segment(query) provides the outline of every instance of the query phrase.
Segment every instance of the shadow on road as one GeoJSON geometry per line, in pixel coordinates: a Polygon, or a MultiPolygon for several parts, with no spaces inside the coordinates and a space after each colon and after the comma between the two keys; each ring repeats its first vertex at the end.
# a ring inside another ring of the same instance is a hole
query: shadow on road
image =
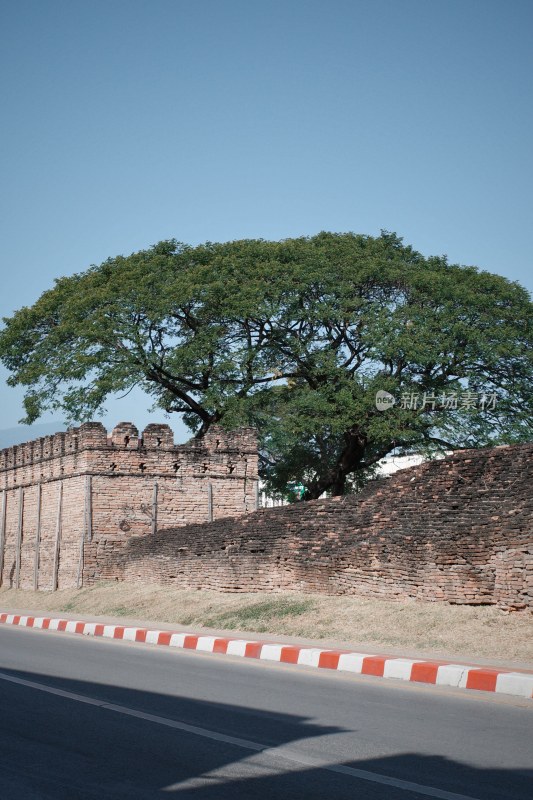
{"type": "MultiPolygon", "coordinates": [[[[333,796],[337,800],[408,800],[439,796],[383,785],[298,761],[298,755],[324,759],[326,765],[350,768],[482,800],[529,800],[533,795],[533,770],[480,769],[428,754],[405,753],[379,758],[344,760],[327,759],[321,746],[306,747],[310,740],[344,733],[341,728],[320,725],[308,718],[180,697],[4,669],[4,674],[211,731],[217,734],[249,740],[265,746],[260,752],[231,743],[205,737],[95,705],[91,705],[0,679],[0,797],[4,800],[128,800],[177,796],[197,800],[250,800],[257,799],[322,800],[333,796]],[[283,747],[290,746],[290,759],[281,758],[283,747]]],[[[350,733],[365,739],[364,731],[350,733]]]]}

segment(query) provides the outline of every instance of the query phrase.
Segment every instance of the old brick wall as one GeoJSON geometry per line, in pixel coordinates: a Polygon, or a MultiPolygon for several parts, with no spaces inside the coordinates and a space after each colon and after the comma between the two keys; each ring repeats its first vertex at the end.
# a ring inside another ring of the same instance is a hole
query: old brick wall
{"type": "Polygon", "coordinates": [[[258,511],[244,517],[159,531],[154,537],[131,537],[125,549],[100,564],[100,574],[104,577],[228,591],[266,591],[294,590],[395,599],[409,598],[465,604],[495,604],[507,608],[533,608],[533,549],[532,444],[464,451],[396,473],[393,477],[370,483],[361,494],[258,511]]]}
{"type": "Polygon", "coordinates": [[[123,548],[130,537],[152,535],[162,526],[196,523],[244,514],[256,508],[257,486],[257,448],[255,432],[249,428],[230,433],[214,427],[205,438],[174,446],[172,430],[166,425],[149,425],[141,435],[132,423],[119,423],[109,436],[101,423],[86,423],[79,428],[0,451],[0,586],[47,589],[74,587],[91,582],[100,577],[100,564],[123,548]]]}

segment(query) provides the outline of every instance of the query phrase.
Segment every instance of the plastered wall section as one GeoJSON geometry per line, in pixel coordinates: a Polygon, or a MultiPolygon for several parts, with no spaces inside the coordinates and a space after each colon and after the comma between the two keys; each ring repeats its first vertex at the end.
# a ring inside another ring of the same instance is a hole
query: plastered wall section
{"type": "Polygon", "coordinates": [[[154,538],[133,537],[125,550],[105,567],[107,577],[221,591],[298,591],[404,600],[409,599],[460,604],[494,604],[506,609],[533,610],[533,523],[532,466],[533,444],[456,452],[446,458],[401,471],[389,478],[370,483],[361,494],[262,510],[240,518],[160,531],[154,538]]]}
{"type": "Polygon", "coordinates": [[[109,434],[100,423],[88,423],[76,429],[5,450],[0,453],[0,584],[9,587],[43,589],[68,588],[85,585],[106,576],[100,565],[110,556],[117,555],[131,537],[153,536],[161,526],[189,524],[244,514],[254,509],[257,502],[257,448],[254,430],[247,429],[229,434],[215,427],[203,440],[175,446],[171,429],[165,425],[149,425],[141,435],[132,423],[121,423],[109,434]]]}

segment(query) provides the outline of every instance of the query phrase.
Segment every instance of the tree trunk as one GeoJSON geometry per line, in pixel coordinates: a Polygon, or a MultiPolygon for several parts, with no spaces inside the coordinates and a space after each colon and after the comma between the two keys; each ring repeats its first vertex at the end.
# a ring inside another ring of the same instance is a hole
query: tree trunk
{"type": "Polygon", "coordinates": [[[200,439],[204,437],[207,433],[212,425],[217,424],[222,418],[223,414],[218,411],[204,418],[201,418],[202,422],[201,426],[195,435],[195,439],[200,439]]]}
{"type": "Polygon", "coordinates": [[[357,470],[363,461],[364,454],[367,443],[366,437],[355,427],[345,434],[345,445],[333,469],[325,476],[310,482],[307,486],[303,498],[304,500],[317,499],[324,491],[330,491],[333,496],[342,496],[345,491],[347,476],[357,470]]]}

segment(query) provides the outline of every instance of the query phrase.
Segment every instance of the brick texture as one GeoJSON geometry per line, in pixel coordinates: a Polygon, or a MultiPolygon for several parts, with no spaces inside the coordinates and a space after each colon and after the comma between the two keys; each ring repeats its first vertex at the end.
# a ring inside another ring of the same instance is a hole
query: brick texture
{"type": "Polygon", "coordinates": [[[257,448],[255,432],[247,428],[230,433],[214,427],[203,439],[175,447],[172,430],[166,425],[149,425],[141,435],[132,423],[119,423],[109,435],[101,423],[87,423],[78,428],[0,451],[0,586],[47,589],[81,586],[109,574],[107,565],[113,555],[121,552],[131,538],[153,537],[159,528],[239,516],[256,508],[257,486],[257,448]]]}
{"type": "Polygon", "coordinates": [[[533,609],[533,509],[531,460],[533,443],[490,449],[458,451],[446,458],[401,471],[390,478],[372,482],[361,494],[258,511],[236,519],[220,519],[208,524],[162,529],[154,536],[133,535],[120,552],[111,552],[98,562],[99,575],[111,578],[235,592],[290,590],[394,599],[412,598],[460,604],[494,604],[507,609],[533,609]]]}

